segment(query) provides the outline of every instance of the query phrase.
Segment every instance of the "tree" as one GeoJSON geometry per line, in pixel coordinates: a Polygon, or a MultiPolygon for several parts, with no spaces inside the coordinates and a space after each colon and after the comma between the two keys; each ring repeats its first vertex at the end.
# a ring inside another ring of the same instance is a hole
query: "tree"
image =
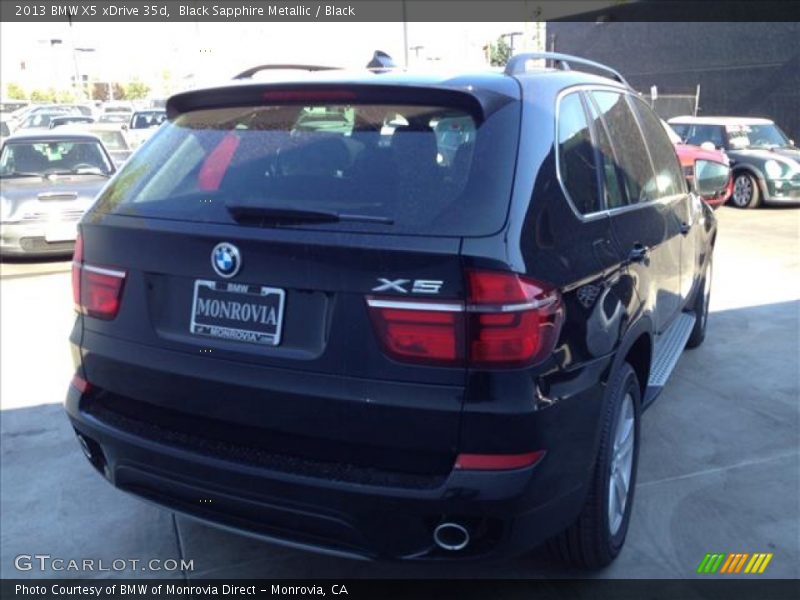
{"type": "Polygon", "coordinates": [[[92,84],[92,91],[91,95],[93,99],[98,100],[103,102],[108,101],[109,97],[109,84],[104,82],[96,82],[92,84]]]}
{"type": "Polygon", "coordinates": [[[132,100],[142,99],[146,97],[150,91],[150,87],[146,84],[138,80],[134,80],[125,86],[125,99],[132,100]]]}
{"type": "Polygon", "coordinates": [[[8,98],[12,100],[23,100],[27,99],[27,95],[20,85],[12,82],[7,84],[6,88],[8,98]]]}
{"type": "Polygon", "coordinates": [[[114,100],[123,100],[127,99],[126,92],[125,88],[121,84],[117,83],[113,83],[113,96],[114,100]]]}
{"type": "Polygon", "coordinates": [[[511,55],[511,48],[502,36],[497,39],[496,43],[490,45],[490,64],[493,66],[505,66],[507,63],[511,55]]]}
{"type": "Polygon", "coordinates": [[[61,90],[54,94],[56,102],[61,103],[71,103],[75,102],[76,98],[75,92],[68,90],[61,90]]]}
{"type": "Polygon", "coordinates": [[[43,90],[37,89],[32,91],[30,98],[33,102],[56,102],[56,92],[52,87],[47,90],[43,90]]]}

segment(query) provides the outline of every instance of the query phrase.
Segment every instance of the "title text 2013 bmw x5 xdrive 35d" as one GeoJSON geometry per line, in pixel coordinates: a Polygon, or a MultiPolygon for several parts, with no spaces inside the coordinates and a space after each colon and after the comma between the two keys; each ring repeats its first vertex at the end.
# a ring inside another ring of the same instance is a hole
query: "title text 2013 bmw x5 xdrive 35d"
{"type": "MultiPolygon", "coordinates": [[[[71,337],[77,369],[65,405],[87,458],[116,487],[187,515],[284,543],[350,556],[425,559],[517,554],[547,540],[568,559],[593,568],[615,558],[626,536],[635,487],[641,412],[661,391],[684,346],[698,346],[705,335],[716,224],[712,212],[688,188],[671,144],[654,112],[614,73],[614,80],[562,67],[594,63],[555,54],[547,57],[557,68],[528,68],[529,55],[515,56],[504,71],[436,77],[396,72],[313,72],[279,82],[235,81],[222,87],[181,93],[167,101],[168,120],[106,186],[81,224],[73,274],[77,318],[71,337]]],[[[695,184],[702,194],[727,182],[697,176],[695,184]]]]}

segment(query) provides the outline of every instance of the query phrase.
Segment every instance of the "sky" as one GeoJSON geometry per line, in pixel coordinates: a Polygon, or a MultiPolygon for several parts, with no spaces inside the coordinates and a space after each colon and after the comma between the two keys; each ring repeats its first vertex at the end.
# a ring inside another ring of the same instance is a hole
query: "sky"
{"type": "MultiPolygon", "coordinates": [[[[137,78],[155,87],[171,88],[167,92],[227,79],[244,69],[258,64],[290,62],[355,67],[364,67],[376,49],[388,52],[401,65],[403,61],[403,23],[151,23],[76,23],[71,27],[65,23],[0,23],[0,70],[3,74],[3,86],[12,80],[26,88],[54,86],[66,88],[76,68],[81,75],[89,74],[97,81],[127,81],[137,78]],[[74,56],[71,50],[73,44],[78,50],[74,56]],[[51,40],[63,40],[53,45],[51,40]]],[[[408,46],[424,46],[409,53],[411,66],[457,64],[462,67],[483,65],[482,46],[506,32],[525,31],[526,35],[515,39],[517,49],[533,48],[534,23],[430,23],[414,22],[407,25],[408,46]]]]}

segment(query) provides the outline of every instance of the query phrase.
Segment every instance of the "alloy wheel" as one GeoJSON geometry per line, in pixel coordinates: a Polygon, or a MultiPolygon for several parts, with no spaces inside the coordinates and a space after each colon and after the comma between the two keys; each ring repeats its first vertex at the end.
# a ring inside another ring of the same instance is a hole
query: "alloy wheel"
{"type": "Polygon", "coordinates": [[[741,175],[736,178],[732,195],[734,204],[739,207],[747,207],[751,201],[753,193],[753,183],[749,176],[741,175]]]}
{"type": "Polygon", "coordinates": [[[621,406],[619,417],[615,426],[611,465],[609,471],[608,502],[608,523],[610,534],[615,536],[623,522],[629,496],[632,471],[634,442],[634,410],[633,399],[631,393],[626,393],[621,406]]]}

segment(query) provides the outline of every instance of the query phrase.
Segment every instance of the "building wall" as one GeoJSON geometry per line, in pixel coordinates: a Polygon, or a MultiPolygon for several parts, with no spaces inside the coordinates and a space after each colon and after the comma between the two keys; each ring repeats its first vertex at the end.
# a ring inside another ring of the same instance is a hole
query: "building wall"
{"type": "Polygon", "coordinates": [[[800,145],[800,23],[734,22],[702,22],[680,23],[612,22],[557,22],[547,24],[549,49],[580,56],[604,63],[619,70],[638,91],[648,93],[652,85],[656,85],[660,93],[693,93],[700,83],[699,115],[759,116],[774,119],[800,145]]]}

